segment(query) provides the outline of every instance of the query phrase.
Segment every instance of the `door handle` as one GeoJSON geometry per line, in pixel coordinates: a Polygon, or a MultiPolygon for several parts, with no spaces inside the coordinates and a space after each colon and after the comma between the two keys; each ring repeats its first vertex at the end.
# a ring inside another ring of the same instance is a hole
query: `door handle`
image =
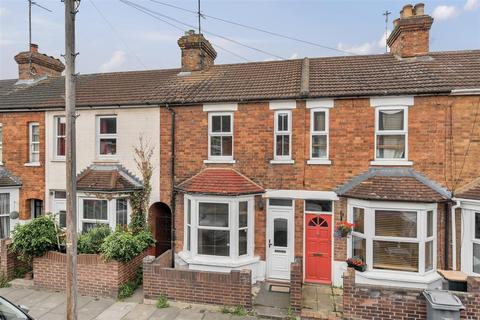
{"type": "Polygon", "coordinates": [[[272,245],[271,240],[272,239],[269,239],[268,244],[269,249],[272,245]]]}

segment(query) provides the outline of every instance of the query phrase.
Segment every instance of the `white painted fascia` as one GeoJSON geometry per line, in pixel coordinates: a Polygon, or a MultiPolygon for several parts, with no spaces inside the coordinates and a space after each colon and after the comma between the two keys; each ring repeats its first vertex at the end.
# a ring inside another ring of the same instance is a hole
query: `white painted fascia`
{"type": "Polygon", "coordinates": [[[301,190],[287,190],[267,189],[263,196],[265,198],[279,198],[300,199],[304,199],[304,200],[308,199],[329,200],[338,200],[337,194],[333,191],[323,191],[301,190]]]}
{"type": "Polygon", "coordinates": [[[223,103],[219,104],[215,103],[217,104],[204,104],[203,107],[203,111],[206,112],[213,112],[232,111],[237,111],[238,109],[238,103],[223,103]]]}
{"type": "Polygon", "coordinates": [[[334,99],[312,99],[306,101],[306,107],[307,109],[322,108],[333,108],[334,106],[334,99]]]}
{"type": "Polygon", "coordinates": [[[451,95],[480,95],[480,88],[472,88],[468,89],[456,89],[451,91],[451,95]]]}
{"type": "Polygon", "coordinates": [[[414,105],[414,97],[412,96],[384,96],[380,97],[371,97],[370,99],[370,103],[371,107],[392,106],[410,106],[414,105]]]}
{"type": "Polygon", "coordinates": [[[296,107],[296,100],[277,100],[275,101],[270,101],[269,104],[269,109],[272,110],[278,110],[295,109],[296,107]]]}

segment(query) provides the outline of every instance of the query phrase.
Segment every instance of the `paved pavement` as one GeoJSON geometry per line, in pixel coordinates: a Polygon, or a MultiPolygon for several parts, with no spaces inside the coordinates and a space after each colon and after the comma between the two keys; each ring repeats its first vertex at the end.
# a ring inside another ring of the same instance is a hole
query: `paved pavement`
{"type": "MultiPolygon", "coordinates": [[[[171,307],[163,309],[158,309],[153,305],[137,303],[135,297],[122,302],[111,299],[80,296],[78,300],[78,319],[81,320],[239,320],[256,319],[253,317],[242,317],[219,313],[219,307],[183,304],[170,302],[171,307]]],[[[30,309],[29,314],[37,320],[62,320],[66,319],[66,297],[64,293],[46,291],[27,288],[10,288],[0,288],[0,295],[14,303],[24,305],[30,309]]]]}

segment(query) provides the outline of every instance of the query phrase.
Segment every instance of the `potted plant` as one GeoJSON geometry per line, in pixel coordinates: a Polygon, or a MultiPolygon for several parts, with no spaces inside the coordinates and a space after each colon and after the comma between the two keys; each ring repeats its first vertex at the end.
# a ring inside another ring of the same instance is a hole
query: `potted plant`
{"type": "Polygon", "coordinates": [[[348,236],[352,231],[354,226],[355,225],[346,221],[339,221],[338,223],[337,221],[335,232],[334,234],[336,238],[344,238],[348,236]]]}
{"type": "Polygon", "coordinates": [[[358,271],[363,272],[366,270],[366,265],[362,259],[357,257],[351,257],[353,258],[348,258],[346,261],[348,265],[348,267],[351,267],[358,271]]]}

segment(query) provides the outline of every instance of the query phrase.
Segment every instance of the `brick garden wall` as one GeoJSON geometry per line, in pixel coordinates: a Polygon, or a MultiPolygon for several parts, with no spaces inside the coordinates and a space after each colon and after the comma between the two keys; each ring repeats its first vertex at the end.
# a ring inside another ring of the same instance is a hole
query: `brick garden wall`
{"type": "MultiPolygon", "coordinates": [[[[387,319],[396,320],[422,320],[426,319],[427,303],[421,289],[398,288],[377,286],[361,285],[355,284],[355,271],[350,268],[344,275],[343,302],[343,313],[344,319],[355,320],[387,319]]],[[[461,312],[461,319],[474,320],[480,319],[480,278],[476,277],[468,277],[468,292],[452,292],[461,299],[466,309],[461,312]]]]}
{"type": "MultiPolygon", "coordinates": [[[[78,275],[77,282],[79,294],[86,295],[117,298],[119,286],[124,283],[135,278],[137,271],[142,264],[142,260],[145,254],[141,254],[132,260],[126,263],[115,261],[106,262],[100,255],[90,254],[79,254],[77,260],[78,265],[77,268],[78,275]]],[[[66,284],[66,255],[62,253],[50,251],[43,256],[34,259],[33,267],[34,277],[34,285],[39,288],[64,291],[66,284]]]]}
{"type": "Polygon", "coordinates": [[[295,312],[299,312],[302,307],[302,296],[303,274],[302,259],[297,257],[291,265],[290,270],[290,306],[295,312]]]}
{"type": "Polygon", "coordinates": [[[248,309],[252,308],[251,279],[251,270],[232,271],[228,273],[212,272],[170,268],[171,262],[171,252],[167,251],[160,256],[153,260],[145,259],[143,269],[143,282],[144,298],[149,299],[158,299],[159,295],[164,295],[171,300],[205,304],[213,304],[229,306],[234,306],[241,305],[248,309]]]}
{"type": "Polygon", "coordinates": [[[0,274],[2,274],[9,279],[13,278],[15,269],[19,267],[25,267],[25,263],[17,259],[17,254],[11,250],[10,246],[11,246],[11,239],[0,239],[0,274]]]}

